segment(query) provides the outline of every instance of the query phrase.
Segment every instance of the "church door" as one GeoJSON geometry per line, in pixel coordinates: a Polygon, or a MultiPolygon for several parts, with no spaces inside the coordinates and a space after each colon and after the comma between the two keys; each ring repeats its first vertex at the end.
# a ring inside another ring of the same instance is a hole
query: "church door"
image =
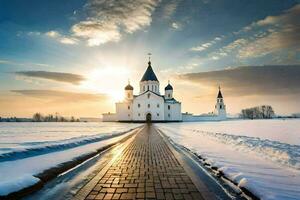
{"type": "Polygon", "coordinates": [[[146,116],[146,121],[147,123],[151,123],[152,118],[151,113],[148,113],[146,116]]]}

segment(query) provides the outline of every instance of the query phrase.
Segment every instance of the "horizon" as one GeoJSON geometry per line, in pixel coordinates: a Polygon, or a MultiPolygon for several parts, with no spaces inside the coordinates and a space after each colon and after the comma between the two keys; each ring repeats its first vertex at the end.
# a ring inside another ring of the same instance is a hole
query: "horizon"
{"type": "Polygon", "coordinates": [[[32,0],[20,3],[16,0],[5,0],[0,2],[0,117],[31,117],[36,111],[44,114],[59,113],[64,116],[85,117],[100,117],[101,113],[114,112],[114,103],[122,99],[125,87],[129,79],[134,89],[134,94],[138,93],[139,82],[147,66],[148,58],[147,53],[152,53],[151,60],[153,69],[160,82],[160,90],[167,85],[169,79],[174,89],[174,95],[182,104],[182,111],[197,114],[207,113],[213,111],[219,84],[221,87],[228,113],[234,115],[240,113],[241,109],[262,105],[271,105],[277,115],[287,115],[300,112],[299,106],[300,90],[300,20],[300,1],[296,0],[265,1],[237,2],[205,0],[201,1],[164,0],[162,1],[154,0],[126,1],[126,5],[115,0],[106,1],[90,0],[77,0],[63,4],[59,1],[43,2],[32,0]]]}

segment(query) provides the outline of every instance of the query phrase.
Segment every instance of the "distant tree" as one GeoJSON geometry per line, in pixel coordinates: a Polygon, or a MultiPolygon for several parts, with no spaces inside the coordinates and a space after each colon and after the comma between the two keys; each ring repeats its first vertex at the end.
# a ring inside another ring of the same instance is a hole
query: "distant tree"
{"type": "Polygon", "coordinates": [[[55,122],[58,122],[58,113],[56,111],[55,116],[55,122]]]}
{"type": "Polygon", "coordinates": [[[42,122],[43,121],[43,117],[42,114],[38,113],[35,113],[33,116],[33,121],[36,122],[42,122]]]}
{"type": "Polygon", "coordinates": [[[274,117],[275,115],[275,113],[272,107],[268,105],[261,105],[263,106],[251,107],[253,108],[242,109],[241,114],[240,113],[241,118],[254,119],[269,119],[274,117]]]}
{"type": "Polygon", "coordinates": [[[73,122],[75,122],[75,120],[74,116],[72,116],[70,121],[73,122]]]}

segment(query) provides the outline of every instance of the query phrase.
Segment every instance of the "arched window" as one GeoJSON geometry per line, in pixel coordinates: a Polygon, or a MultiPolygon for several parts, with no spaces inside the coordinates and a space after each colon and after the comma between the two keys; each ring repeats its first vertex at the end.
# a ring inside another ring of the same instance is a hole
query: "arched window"
{"type": "Polygon", "coordinates": [[[157,108],[161,107],[159,106],[161,105],[157,104],[157,108]]]}
{"type": "Polygon", "coordinates": [[[130,110],[130,106],[128,106],[128,110],[130,110]]]}
{"type": "Polygon", "coordinates": [[[148,99],[149,99],[151,95],[149,92],[148,95],[147,93],[148,99]]]}
{"type": "Polygon", "coordinates": [[[148,84],[147,89],[149,90],[150,89],[148,84]]]}
{"type": "Polygon", "coordinates": [[[220,105],[220,109],[222,109],[222,105],[220,105]]]}
{"type": "Polygon", "coordinates": [[[158,118],[159,117],[159,113],[157,113],[158,118]]]}
{"type": "Polygon", "coordinates": [[[148,108],[150,108],[150,104],[148,104],[148,108]]]}
{"type": "Polygon", "coordinates": [[[140,108],[140,104],[138,104],[138,108],[140,108]]]}
{"type": "Polygon", "coordinates": [[[170,110],[171,106],[169,104],[168,106],[168,110],[170,110]]]}
{"type": "Polygon", "coordinates": [[[169,99],[170,98],[170,94],[168,94],[169,99]]]}
{"type": "Polygon", "coordinates": [[[140,113],[138,113],[138,116],[140,116],[140,113]]]}
{"type": "Polygon", "coordinates": [[[170,114],[168,114],[169,119],[170,118],[170,114]]]}

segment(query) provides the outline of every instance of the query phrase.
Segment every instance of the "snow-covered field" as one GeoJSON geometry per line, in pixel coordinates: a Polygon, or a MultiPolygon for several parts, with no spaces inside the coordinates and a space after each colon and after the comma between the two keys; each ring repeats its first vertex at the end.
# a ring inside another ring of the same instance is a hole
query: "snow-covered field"
{"type": "Polygon", "coordinates": [[[260,198],[270,200],[277,200],[282,199],[292,200],[300,199],[300,120],[297,119],[293,120],[244,120],[217,122],[193,122],[179,123],[159,124],[155,125],[160,129],[176,143],[184,146],[204,158],[207,163],[218,168],[225,174],[225,176],[240,186],[244,187],[260,198]]]}
{"type": "Polygon", "coordinates": [[[0,123],[0,197],[29,186],[35,184],[40,181],[35,175],[43,172],[48,169],[55,167],[61,164],[75,159],[80,156],[92,153],[100,148],[116,142],[131,134],[130,130],[142,125],[139,124],[108,123],[0,123]]]}

